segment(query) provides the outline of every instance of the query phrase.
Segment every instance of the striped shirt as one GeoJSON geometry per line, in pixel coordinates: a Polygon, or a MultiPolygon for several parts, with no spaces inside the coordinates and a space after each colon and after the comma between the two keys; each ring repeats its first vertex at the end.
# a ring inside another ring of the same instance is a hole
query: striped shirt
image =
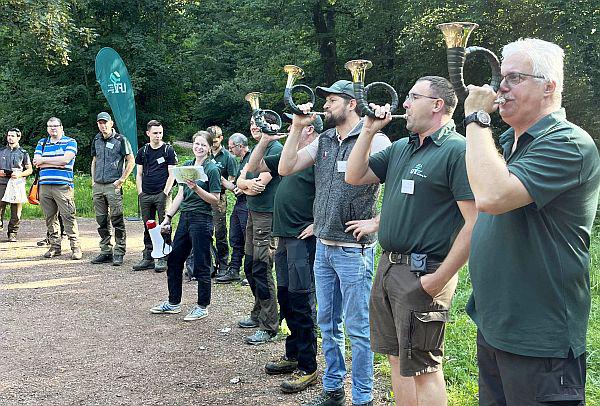
{"type": "MultiPolygon", "coordinates": [[[[77,143],[73,138],[63,135],[58,141],[53,142],[51,137],[39,140],[34,153],[35,156],[54,157],[64,156],[65,152],[70,151],[77,155],[77,143]],[[42,146],[45,139],[47,141],[42,154],[42,146]]],[[[73,170],[75,159],[74,157],[64,168],[56,167],[40,168],[39,184],[70,185],[69,186],[74,187],[73,180],[74,175],[73,170]]]]}

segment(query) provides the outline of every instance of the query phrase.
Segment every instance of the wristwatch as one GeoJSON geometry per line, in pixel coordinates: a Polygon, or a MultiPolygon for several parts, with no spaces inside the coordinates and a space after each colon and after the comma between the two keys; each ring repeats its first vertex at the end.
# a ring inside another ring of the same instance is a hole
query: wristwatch
{"type": "Polygon", "coordinates": [[[479,110],[479,111],[472,113],[465,117],[464,122],[465,129],[468,124],[473,122],[477,123],[481,127],[487,128],[491,127],[491,118],[489,114],[483,110],[479,110]]]}

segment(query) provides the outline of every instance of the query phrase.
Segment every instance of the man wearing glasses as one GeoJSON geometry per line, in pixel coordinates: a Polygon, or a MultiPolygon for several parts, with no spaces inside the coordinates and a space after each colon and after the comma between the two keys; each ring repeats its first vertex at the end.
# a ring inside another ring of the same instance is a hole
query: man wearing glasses
{"type": "Polygon", "coordinates": [[[385,182],[385,190],[379,224],[379,242],[383,249],[370,297],[371,345],[373,351],[387,355],[392,369],[392,382],[396,403],[400,405],[447,405],[447,398],[442,368],[444,332],[452,299],[458,280],[457,272],[467,261],[472,228],[477,214],[466,174],[464,137],[456,132],[452,116],[457,103],[457,98],[451,84],[444,78],[433,76],[419,78],[410,91],[403,105],[407,114],[407,129],[412,133],[409,137],[400,139],[383,151],[370,156],[371,137],[391,121],[388,105],[381,107],[373,105],[378,118],[367,117],[361,133],[348,161],[346,181],[355,185],[385,182]]]}
{"type": "MultiPolygon", "coordinates": [[[[233,133],[228,140],[228,149],[230,153],[241,160],[237,168],[233,182],[223,178],[222,181],[223,186],[235,194],[237,199],[230,216],[229,243],[231,247],[232,251],[226,274],[216,277],[216,283],[229,283],[236,282],[240,280],[239,274],[244,256],[245,234],[248,215],[248,210],[246,204],[246,196],[235,184],[239,176],[241,170],[246,164],[250,157],[247,137],[240,133],[233,133]]],[[[249,265],[246,262],[244,269],[249,265]]]]}
{"type": "Polygon", "coordinates": [[[58,217],[59,212],[63,220],[64,230],[70,242],[72,252],[71,259],[80,260],[82,256],[77,222],[75,216],[75,210],[73,175],[74,162],[77,152],[77,143],[72,137],[65,136],[61,120],[52,116],[47,123],[48,136],[38,141],[34,154],[33,164],[40,170],[39,177],[39,201],[45,216],[48,236],[50,247],[43,257],[50,258],[61,255],[61,238],[58,217]]]}
{"type": "Polygon", "coordinates": [[[565,110],[561,107],[563,84],[563,50],[555,44],[536,39],[523,39],[504,46],[501,70],[503,77],[498,94],[488,86],[472,87],[465,103],[467,146],[466,162],[468,175],[480,214],[474,227],[469,268],[474,289],[466,310],[478,327],[479,397],[482,405],[518,404],[539,405],[544,404],[583,405],[586,379],[586,334],[590,308],[589,254],[590,234],[597,207],[600,181],[600,161],[597,148],[588,133],[566,120],[565,110]],[[496,110],[511,128],[500,136],[502,156],[496,150],[489,122],[489,114],[496,110]]]}

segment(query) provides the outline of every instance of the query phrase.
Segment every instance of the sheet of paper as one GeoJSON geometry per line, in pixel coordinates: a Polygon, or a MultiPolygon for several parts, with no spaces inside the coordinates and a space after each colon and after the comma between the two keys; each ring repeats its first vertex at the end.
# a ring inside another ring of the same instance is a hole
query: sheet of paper
{"type": "Polygon", "coordinates": [[[204,171],[203,166],[182,166],[180,167],[175,167],[173,171],[176,181],[180,184],[186,184],[185,180],[188,179],[195,181],[199,180],[205,182],[209,179],[208,178],[204,171]]]}

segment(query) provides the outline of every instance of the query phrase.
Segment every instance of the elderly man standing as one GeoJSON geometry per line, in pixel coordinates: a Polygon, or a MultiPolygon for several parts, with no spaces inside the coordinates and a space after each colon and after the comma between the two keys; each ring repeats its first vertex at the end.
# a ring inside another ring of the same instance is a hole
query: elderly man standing
{"type": "Polygon", "coordinates": [[[524,39],[506,45],[503,50],[502,80],[498,94],[489,87],[471,87],[465,103],[467,145],[466,156],[467,172],[480,214],[474,228],[469,263],[473,292],[466,309],[478,328],[479,399],[481,405],[540,405],[545,404],[584,405],[586,334],[590,309],[589,254],[590,234],[597,207],[600,181],[600,160],[597,148],[588,133],[568,121],[562,103],[564,51],[555,44],[537,39],[524,39]],[[489,114],[496,110],[511,128],[499,137],[503,155],[498,154],[492,136],[489,114]]]}
{"type": "MultiPolygon", "coordinates": [[[[0,149],[0,199],[4,195],[9,179],[20,180],[24,189],[25,178],[32,173],[32,167],[30,157],[26,150],[20,147],[19,142],[21,138],[21,131],[17,128],[13,128],[7,131],[7,146],[0,149]]],[[[7,232],[8,242],[17,242],[16,238],[19,226],[22,208],[22,203],[8,203],[4,201],[0,201],[0,230],[3,225],[4,212],[7,205],[10,207],[10,219],[7,232]]]]}
{"type": "Polygon", "coordinates": [[[77,223],[75,216],[75,204],[74,197],[73,170],[77,149],[77,142],[72,138],[65,135],[61,120],[52,116],[47,123],[48,136],[38,141],[34,154],[33,165],[40,169],[39,178],[39,197],[40,205],[44,213],[47,227],[47,235],[50,246],[44,257],[51,258],[61,255],[61,238],[58,217],[59,212],[63,220],[64,230],[70,242],[72,252],[71,259],[80,260],[82,256],[77,223]]]}
{"type": "Polygon", "coordinates": [[[407,129],[412,132],[409,137],[398,140],[382,152],[369,156],[372,136],[391,121],[389,106],[378,107],[375,111],[380,119],[366,118],[361,134],[348,160],[347,181],[352,184],[386,183],[379,225],[379,242],[383,249],[370,299],[371,343],[372,350],[387,355],[392,369],[391,378],[397,405],[447,405],[447,398],[442,368],[444,332],[452,299],[458,280],[458,270],[467,262],[471,233],[477,214],[466,173],[464,137],[456,132],[452,116],[458,100],[448,79],[436,76],[425,76],[416,81],[403,104],[407,114],[407,129]]]}
{"type": "Polygon", "coordinates": [[[98,232],[101,238],[99,246],[101,251],[99,255],[90,262],[94,264],[108,263],[112,262],[113,266],[121,266],[126,249],[126,232],[123,214],[123,195],[122,186],[133,169],[135,161],[130,143],[125,137],[114,130],[111,116],[105,112],[100,112],[97,117],[97,124],[99,132],[94,138],[91,145],[92,164],[91,169],[94,208],[98,225],[98,232]],[[115,240],[114,253],[111,241],[110,223],[114,227],[115,240]]]}
{"type": "MultiPolygon", "coordinates": [[[[304,127],[312,124],[317,115],[295,115],[280,160],[278,170],[282,176],[288,176],[314,165],[315,192],[314,213],[314,234],[317,238],[314,268],[317,302],[318,306],[317,319],[322,335],[322,345],[326,366],[322,379],[324,391],[306,404],[310,406],[332,406],[345,404],[344,379],[347,370],[345,364],[345,330],[348,334],[352,349],[352,400],[354,405],[371,405],[373,397],[373,353],[370,347],[369,316],[369,296],[372,284],[374,260],[375,236],[365,235],[357,241],[351,232],[346,231],[348,221],[373,219],[376,214],[376,201],[381,187],[375,184],[371,185],[355,186],[347,184],[344,179],[348,159],[364,124],[356,110],[357,103],[352,82],[340,79],[330,87],[317,87],[317,94],[326,100],[324,107],[326,123],[334,127],[323,132],[318,139],[298,151],[299,139],[304,127]]],[[[371,152],[376,153],[390,145],[389,139],[380,133],[373,137],[371,152]]],[[[310,103],[301,107],[307,114],[311,108],[310,103]]]]}

